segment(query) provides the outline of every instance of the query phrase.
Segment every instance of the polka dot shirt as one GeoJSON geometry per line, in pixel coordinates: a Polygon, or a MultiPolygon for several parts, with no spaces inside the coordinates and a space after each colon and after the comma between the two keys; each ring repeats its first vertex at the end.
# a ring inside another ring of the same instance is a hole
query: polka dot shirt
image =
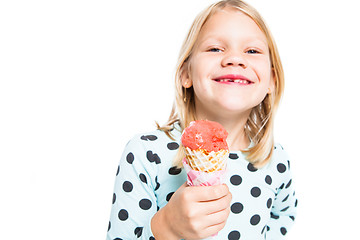
{"type": "MultiPolygon", "coordinates": [[[[112,202],[112,207],[106,240],[137,239],[151,240],[155,239],[151,231],[150,223],[151,219],[156,212],[167,204],[173,194],[187,179],[186,172],[182,169],[178,169],[172,166],[174,157],[179,147],[181,134],[179,126],[175,125],[172,133],[175,137],[176,141],[171,140],[164,132],[158,130],[148,133],[134,136],[128,143],[125,148],[116,173],[115,184],[112,202]]],[[[224,229],[219,232],[217,236],[209,239],[224,239],[235,240],[239,239],[252,240],[256,239],[277,240],[283,239],[295,220],[297,201],[293,187],[288,156],[280,144],[276,144],[272,159],[265,167],[257,169],[247,161],[241,151],[230,152],[226,182],[232,194],[232,200],[230,206],[231,211],[224,229]]]]}

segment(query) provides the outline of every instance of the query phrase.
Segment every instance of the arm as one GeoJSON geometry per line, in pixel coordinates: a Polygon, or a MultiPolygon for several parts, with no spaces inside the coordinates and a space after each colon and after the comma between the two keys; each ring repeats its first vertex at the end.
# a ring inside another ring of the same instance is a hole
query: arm
{"type": "Polygon", "coordinates": [[[156,175],[156,166],[145,159],[146,157],[146,151],[143,151],[143,147],[138,139],[134,137],[126,146],[120,160],[119,167],[116,177],[113,197],[113,201],[107,235],[107,240],[122,239],[153,239],[153,236],[150,225],[150,220],[157,210],[157,203],[153,188],[154,175],[156,175]]]}
{"type": "Polygon", "coordinates": [[[290,161],[285,161],[282,166],[284,168],[279,170],[285,171],[279,174],[282,176],[282,181],[281,181],[272,206],[271,214],[271,218],[267,227],[266,239],[275,240],[284,239],[286,234],[293,224],[296,216],[297,201],[294,190],[293,185],[292,175],[290,169],[290,161]]]}
{"type": "Polygon", "coordinates": [[[119,171],[116,177],[113,202],[107,240],[120,239],[168,239],[172,240],[184,238],[198,239],[210,236],[223,228],[230,211],[230,207],[231,195],[226,185],[207,187],[189,187],[184,183],[173,195],[167,204],[157,212],[157,199],[155,193],[156,184],[155,179],[158,169],[155,162],[151,162],[146,159],[147,148],[140,142],[135,140],[129,142],[125,149],[120,161],[119,171]]]}

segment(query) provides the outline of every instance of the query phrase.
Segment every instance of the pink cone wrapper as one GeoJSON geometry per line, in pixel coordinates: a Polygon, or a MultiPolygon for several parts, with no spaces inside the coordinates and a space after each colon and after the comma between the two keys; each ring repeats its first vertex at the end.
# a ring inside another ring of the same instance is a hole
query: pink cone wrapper
{"type": "Polygon", "coordinates": [[[189,186],[210,186],[223,184],[225,180],[226,170],[222,170],[218,171],[210,172],[209,173],[200,171],[193,170],[188,164],[186,158],[184,158],[183,161],[183,165],[185,170],[187,174],[187,182],[189,186]]]}

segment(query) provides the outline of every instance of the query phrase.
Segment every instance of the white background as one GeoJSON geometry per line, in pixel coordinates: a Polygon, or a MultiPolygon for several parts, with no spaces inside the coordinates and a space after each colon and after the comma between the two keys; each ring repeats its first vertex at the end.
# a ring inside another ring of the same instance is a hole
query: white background
{"type": "MultiPolygon", "coordinates": [[[[113,185],[118,162],[125,144],[133,134],[154,129],[154,121],[166,122],[173,100],[173,75],[180,46],[195,15],[213,0],[95,1],[66,0],[58,1],[9,1],[0,2],[0,235],[0,239],[60,239],[105,239],[111,207],[113,185]]],[[[295,226],[289,233],[289,239],[358,239],[359,189],[359,106],[360,40],[358,26],[360,18],[356,1],[327,1],[249,0],[260,12],[268,23],[278,44],[286,75],[286,91],[276,122],[276,138],[287,150],[292,157],[292,165],[299,202],[299,212],[295,226]]]]}

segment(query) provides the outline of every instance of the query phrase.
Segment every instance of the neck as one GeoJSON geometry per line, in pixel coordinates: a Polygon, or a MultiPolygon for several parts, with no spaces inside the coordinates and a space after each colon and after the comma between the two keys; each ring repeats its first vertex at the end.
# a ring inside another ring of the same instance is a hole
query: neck
{"type": "Polygon", "coordinates": [[[244,128],[246,121],[242,122],[244,123],[239,124],[239,126],[232,126],[234,127],[225,126],[225,128],[228,132],[229,134],[227,140],[229,147],[229,149],[233,151],[237,151],[247,149],[250,143],[250,141],[245,133],[245,129],[244,128]]]}

